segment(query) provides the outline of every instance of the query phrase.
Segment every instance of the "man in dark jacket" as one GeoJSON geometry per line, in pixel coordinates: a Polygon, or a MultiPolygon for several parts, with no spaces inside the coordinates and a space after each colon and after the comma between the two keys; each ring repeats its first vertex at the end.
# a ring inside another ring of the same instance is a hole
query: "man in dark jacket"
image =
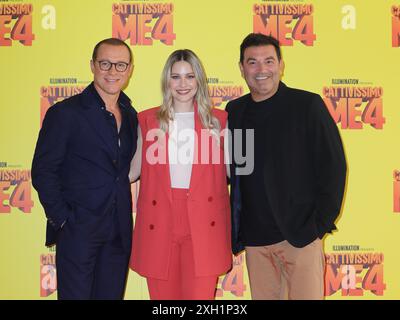
{"type": "Polygon", "coordinates": [[[243,139],[243,143],[238,141],[233,133],[232,154],[235,155],[235,149],[253,150],[254,168],[250,174],[246,173],[234,159],[231,170],[232,247],[235,254],[245,249],[251,289],[252,299],[322,299],[324,295],[324,254],[321,240],[325,235],[336,228],[334,222],[340,213],[346,180],[346,162],[341,140],[337,127],[319,95],[309,92],[290,88],[280,81],[284,66],[278,41],[272,37],[260,34],[250,34],[242,41],[239,67],[251,93],[230,102],[227,106],[229,130],[254,130],[254,141],[243,139]]]}
{"type": "Polygon", "coordinates": [[[131,50],[122,40],[110,38],[99,42],[94,49],[91,64],[94,80],[82,93],[58,103],[48,110],[39,134],[32,166],[32,181],[45,211],[47,219],[47,230],[46,245],[56,244],[56,258],[58,293],[58,299],[122,299],[124,294],[131,248],[132,226],[131,194],[128,176],[131,161],[136,150],[137,124],[136,112],[132,107],[129,99],[122,91],[132,73],[133,65],[131,50]]]}

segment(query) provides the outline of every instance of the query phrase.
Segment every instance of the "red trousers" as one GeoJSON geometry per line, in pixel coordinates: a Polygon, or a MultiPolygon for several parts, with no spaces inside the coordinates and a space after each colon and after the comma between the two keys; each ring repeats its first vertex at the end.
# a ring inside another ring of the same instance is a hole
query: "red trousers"
{"type": "Polygon", "coordinates": [[[213,300],[215,297],[215,293],[218,276],[196,277],[195,272],[193,250],[187,208],[187,189],[180,189],[172,188],[173,204],[173,238],[172,249],[169,268],[168,280],[163,280],[151,278],[147,278],[148,287],[151,300],[213,300]]]}

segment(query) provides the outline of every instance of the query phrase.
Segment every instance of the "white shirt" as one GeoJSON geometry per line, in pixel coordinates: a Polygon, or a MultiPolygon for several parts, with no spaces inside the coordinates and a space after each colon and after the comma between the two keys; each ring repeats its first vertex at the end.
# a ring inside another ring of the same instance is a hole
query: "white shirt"
{"type": "Polygon", "coordinates": [[[194,116],[194,112],[182,112],[174,114],[174,120],[170,122],[170,130],[168,142],[168,151],[171,186],[173,188],[182,188],[189,189],[194,155],[195,139],[194,116]]]}

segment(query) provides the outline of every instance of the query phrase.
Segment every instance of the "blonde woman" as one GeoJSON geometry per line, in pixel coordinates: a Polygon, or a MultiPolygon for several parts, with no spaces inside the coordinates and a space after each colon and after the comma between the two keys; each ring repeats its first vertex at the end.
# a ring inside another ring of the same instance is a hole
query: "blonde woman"
{"type": "Polygon", "coordinates": [[[150,299],[164,299],[184,300],[195,299],[214,299],[218,276],[228,271],[232,265],[230,207],[227,183],[227,171],[224,162],[224,136],[221,129],[226,128],[227,116],[226,111],[214,109],[209,95],[205,72],[201,62],[193,51],[187,49],[174,51],[167,60],[162,75],[162,86],[163,102],[161,106],[141,112],[138,116],[140,129],[139,148],[134,158],[130,175],[132,181],[140,177],[140,187],[130,266],[134,271],[147,278],[150,299]]]}

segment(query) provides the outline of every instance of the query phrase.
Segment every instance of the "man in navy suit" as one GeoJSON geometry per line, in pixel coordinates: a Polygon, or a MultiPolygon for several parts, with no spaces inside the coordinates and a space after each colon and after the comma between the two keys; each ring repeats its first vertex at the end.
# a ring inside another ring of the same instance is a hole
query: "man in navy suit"
{"type": "Polygon", "coordinates": [[[130,183],[128,177],[130,163],[136,150],[137,136],[137,116],[128,97],[121,91],[130,78],[133,68],[132,53],[128,45],[118,39],[104,39],[95,46],[90,64],[95,79],[83,92],[56,104],[49,109],[44,119],[37,143],[32,166],[32,181],[45,211],[47,219],[46,246],[57,244],[56,259],[58,290],[58,299],[122,299],[124,294],[131,248],[132,224],[130,183]]]}

